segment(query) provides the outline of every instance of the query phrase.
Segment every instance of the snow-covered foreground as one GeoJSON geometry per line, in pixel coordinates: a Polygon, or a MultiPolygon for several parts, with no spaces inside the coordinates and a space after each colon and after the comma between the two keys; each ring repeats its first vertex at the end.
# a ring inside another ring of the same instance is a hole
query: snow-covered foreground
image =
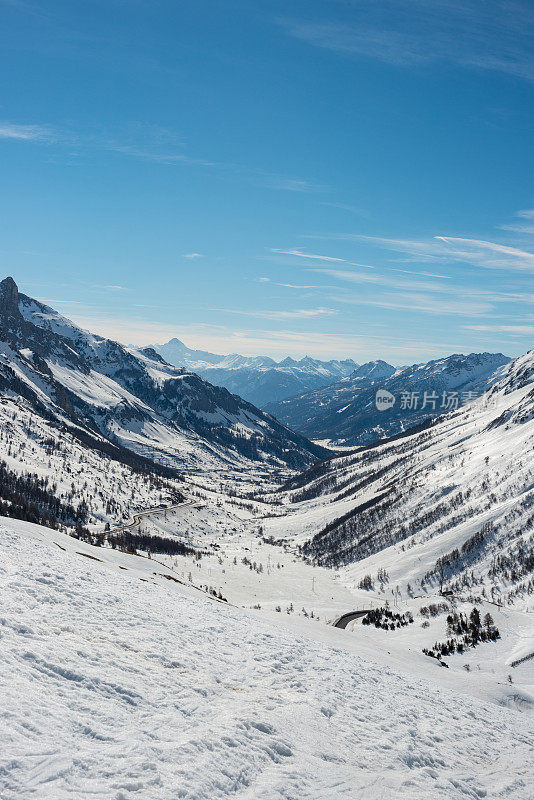
{"type": "Polygon", "coordinates": [[[362,658],[357,651],[357,636],[281,615],[277,621],[218,602],[163,576],[170,573],[155,561],[91,547],[55,531],[3,519],[0,537],[1,636],[0,667],[4,691],[0,711],[4,745],[0,757],[0,796],[5,800],[86,800],[95,796],[106,800],[253,799],[422,798],[532,798],[533,715],[471,697],[456,687],[437,684],[444,671],[430,660],[426,675],[396,671],[392,665],[362,658]]]}

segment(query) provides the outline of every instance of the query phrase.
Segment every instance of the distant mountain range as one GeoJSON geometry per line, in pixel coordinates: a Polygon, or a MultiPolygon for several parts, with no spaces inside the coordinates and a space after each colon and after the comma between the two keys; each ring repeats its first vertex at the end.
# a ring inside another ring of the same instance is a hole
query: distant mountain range
{"type": "Polygon", "coordinates": [[[153,350],[128,348],[108,339],[84,331],[49,307],[19,292],[12,277],[0,282],[0,395],[17,401],[40,417],[69,432],[88,447],[100,451],[108,457],[151,470],[156,462],[164,465],[169,473],[185,469],[250,468],[253,463],[296,468],[312,463],[327,452],[286,428],[271,417],[223,388],[213,386],[194,373],[170,365],[153,350]]]}
{"type": "Polygon", "coordinates": [[[456,354],[421,364],[396,367],[382,360],[371,361],[360,365],[352,359],[323,361],[307,357],[297,360],[288,357],[279,363],[267,356],[219,355],[205,351],[191,349],[175,337],[165,344],[151,347],[172,365],[185,368],[255,404],[292,429],[311,439],[328,441],[333,447],[366,445],[397,434],[424,421],[459,407],[485,391],[500,377],[502,368],[511,360],[501,353],[486,353],[456,354]],[[381,389],[389,399],[389,405],[378,407],[376,393],[381,389]]]}
{"type": "Polygon", "coordinates": [[[369,362],[335,384],[286,400],[265,404],[265,410],[290,427],[313,439],[330,441],[335,445],[366,445],[400,433],[429,419],[460,407],[485,391],[501,376],[503,368],[511,361],[508,357],[500,353],[474,353],[467,355],[458,354],[421,364],[397,369],[382,361],[369,362]],[[386,400],[380,409],[377,404],[377,393],[379,389],[386,400]]]}
{"type": "Polygon", "coordinates": [[[165,344],[153,345],[153,349],[172,365],[186,368],[218,386],[222,386],[232,393],[237,395],[260,407],[270,402],[281,400],[329,385],[353,373],[359,366],[353,359],[322,361],[307,356],[297,361],[289,357],[278,363],[268,356],[219,355],[200,350],[192,350],[178,339],[174,338],[165,344]]]}

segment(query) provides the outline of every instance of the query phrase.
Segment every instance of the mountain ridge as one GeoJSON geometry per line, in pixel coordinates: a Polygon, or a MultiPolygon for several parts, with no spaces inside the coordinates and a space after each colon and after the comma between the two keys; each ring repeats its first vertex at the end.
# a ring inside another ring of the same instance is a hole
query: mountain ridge
{"type": "Polygon", "coordinates": [[[269,401],[287,398],[311,389],[327,385],[353,372],[360,365],[352,359],[322,361],[306,356],[299,360],[287,357],[277,362],[272,357],[262,355],[246,356],[236,353],[225,355],[219,355],[200,350],[192,350],[175,337],[163,345],[150,346],[174,366],[187,368],[214,384],[221,386],[262,408],[269,401]]]}
{"type": "MultiPolygon", "coordinates": [[[[325,461],[290,479],[276,498],[287,511],[284,525],[294,546],[314,564],[341,569],[348,586],[373,584],[375,574],[388,574],[387,581],[405,597],[440,591],[444,588],[456,594],[479,596],[490,601],[527,607],[534,588],[534,514],[534,460],[534,350],[512,361],[498,381],[477,399],[395,439],[388,439],[325,461]]],[[[267,524],[267,534],[274,535],[275,522],[267,524]]]]}
{"type": "Polygon", "coordinates": [[[363,446],[393,436],[456,407],[482,393],[498,379],[512,359],[500,353],[472,353],[467,355],[457,354],[402,369],[375,369],[372,365],[385,362],[371,362],[371,368],[361,367],[351,375],[331,385],[288,400],[265,404],[265,409],[286,424],[313,439],[331,441],[335,445],[363,446]],[[393,404],[383,410],[377,407],[377,393],[382,389],[394,397],[393,404]]]}

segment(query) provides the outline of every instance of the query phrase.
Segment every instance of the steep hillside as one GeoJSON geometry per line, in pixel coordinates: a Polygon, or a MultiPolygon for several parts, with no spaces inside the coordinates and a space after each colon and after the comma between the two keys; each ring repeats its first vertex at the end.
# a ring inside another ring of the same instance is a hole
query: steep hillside
{"type": "Polygon", "coordinates": [[[361,367],[350,376],[328,387],[277,403],[267,404],[266,410],[287,425],[314,439],[331,441],[336,444],[351,445],[365,445],[395,435],[424,421],[459,407],[480,395],[499,378],[510,359],[502,354],[457,355],[396,370],[383,362],[372,362],[361,367]],[[377,393],[383,390],[388,401],[383,405],[377,404],[377,393]]]}
{"type": "Polygon", "coordinates": [[[0,283],[0,393],[22,398],[42,417],[73,426],[76,433],[83,429],[86,439],[105,441],[105,447],[131,450],[142,460],[156,460],[172,469],[217,469],[250,463],[296,468],[312,463],[324,454],[324,450],[289,430],[266,414],[222,388],[212,386],[197,375],[171,366],[152,350],[137,351],[82,330],[50,308],[18,292],[13,280],[9,277],[0,283]]]}
{"type": "Polygon", "coordinates": [[[328,385],[353,372],[359,366],[352,359],[323,361],[307,357],[297,360],[289,357],[279,362],[267,356],[246,356],[235,354],[224,356],[190,349],[177,339],[173,339],[162,345],[154,345],[154,349],[171,364],[184,367],[200,375],[211,383],[223,387],[260,407],[264,407],[268,402],[280,400],[320,387],[328,385]]]}
{"type": "Polygon", "coordinates": [[[3,515],[65,528],[102,526],[106,522],[118,522],[130,517],[135,511],[163,503],[168,505],[182,500],[183,482],[174,471],[138,457],[132,451],[117,447],[98,436],[89,437],[83,429],[56,422],[41,415],[24,399],[3,397],[0,401],[0,510],[3,515]]]}
{"type": "MultiPolygon", "coordinates": [[[[377,587],[384,584],[407,595],[446,588],[455,592],[469,591],[495,601],[527,603],[534,590],[534,350],[513,362],[505,376],[481,398],[411,434],[322,463],[288,482],[285,496],[277,497],[290,513],[283,522],[285,534],[301,545],[302,553],[317,564],[344,566],[346,579],[357,584],[368,574],[377,587]],[[382,569],[388,574],[387,581],[375,578],[382,569]]],[[[271,535],[277,536],[277,520],[266,526],[271,535]]]]}

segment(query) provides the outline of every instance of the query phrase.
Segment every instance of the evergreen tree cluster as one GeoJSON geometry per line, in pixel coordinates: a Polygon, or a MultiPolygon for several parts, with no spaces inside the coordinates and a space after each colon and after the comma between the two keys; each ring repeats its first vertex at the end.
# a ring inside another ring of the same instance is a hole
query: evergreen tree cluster
{"type": "Polygon", "coordinates": [[[431,582],[438,575],[442,580],[463,569],[470,565],[480,555],[480,551],[488,535],[495,531],[491,522],[485,524],[482,528],[465,541],[460,548],[456,548],[437,559],[434,567],[423,576],[423,586],[426,581],[431,582]]]}
{"type": "MultiPolygon", "coordinates": [[[[374,580],[370,574],[366,574],[360,581],[357,588],[364,590],[374,590],[374,580]]],[[[388,582],[389,578],[387,571],[383,568],[379,568],[377,574],[376,580],[381,584],[388,582]]]]}
{"type": "Polygon", "coordinates": [[[371,575],[367,573],[360,581],[357,588],[364,590],[374,590],[374,583],[371,575]]]}
{"type": "Polygon", "coordinates": [[[362,624],[367,625],[373,625],[384,630],[394,630],[408,625],[414,622],[413,617],[410,612],[401,614],[395,613],[387,608],[372,609],[362,620],[362,624]]]}
{"type": "Polygon", "coordinates": [[[468,647],[474,647],[483,642],[495,641],[501,637],[490,614],[486,614],[482,622],[478,608],[473,607],[469,615],[455,612],[447,616],[447,634],[449,638],[444,642],[436,642],[432,648],[423,648],[423,654],[438,659],[456,653],[463,653],[468,647]]]}
{"type": "Polygon", "coordinates": [[[247,556],[243,557],[241,564],[248,566],[251,571],[253,570],[259,574],[263,574],[263,564],[255,561],[251,561],[247,556]]]}
{"type": "Polygon", "coordinates": [[[0,515],[38,524],[57,530],[62,525],[68,526],[81,525],[87,521],[87,508],[82,502],[76,508],[58,498],[55,493],[56,488],[55,484],[50,484],[48,477],[41,477],[36,474],[19,475],[8,469],[6,462],[0,460],[0,515]]]}
{"type": "Polygon", "coordinates": [[[534,571],[534,540],[529,542],[520,541],[515,548],[506,553],[500,554],[495,557],[493,564],[489,572],[490,576],[494,578],[500,575],[507,581],[514,583],[534,571]]]}
{"type": "Polygon", "coordinates": [[[140,550],[149,553],[159,553],[167,555],[188,555],[200,558],[205,551],[196,550],[177,539],[144,533],[132,533],[128,530],[124,529],[117,532],[110,532],[94,533],[78,526],[73,535],[77,538],[91,545],[101,547],[107,546],[130,553],[135,554],[140,550]]]}
{"type": "MultiPolygon", "coordinates": [[[[335,567],[363,559],[378,552],[386,547],[420,533],[440,522],[442,524],[433,530],[432,535],[437,535],[463,522],[480,512],[480,506],[466,506],[472,495],[471,489],[458,492],[432,507],[426,509],[406,522],[405,517],[396,519],[396,509],[400,506],[412,489],[404,484],[396,484],[350,510],[342,516],[329,523],[310,540],[303,545],[303,552],[317,565],[335,567]],[[461,512],[451,516],[453,510],[461,512]]],[[[492,506],[485,503],[484,508],[492,506]]]]}
{"type": "Polygon", "coordinates": [[[449,604],[441,602],[439,603],[432,603],[428,606],[424,606],[420,608],[419,612],[421,616],[427,617],[435,617],[442,613],[449,611],[449,604]]]}

